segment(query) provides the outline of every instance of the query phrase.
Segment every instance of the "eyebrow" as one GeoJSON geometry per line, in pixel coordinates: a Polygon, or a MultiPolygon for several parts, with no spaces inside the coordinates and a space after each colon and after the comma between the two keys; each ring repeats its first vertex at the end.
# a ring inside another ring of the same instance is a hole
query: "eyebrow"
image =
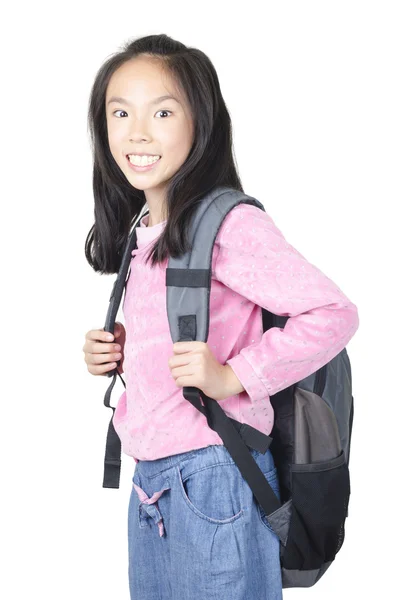
{"type": "MultiPolygon", "coordinates": [[[[163,101],[170,99],[174,100],[179,103],[179,102],[174,96],[170,95],[164,95],[155,99],[148,104],[152,104],[151,105],[157,104],[163,101]]],[[[123,104],[130,106],[129,102],[125,99],[121,97],[117,96],[113,96],[108,100],[107,105],[108,105],[113,102],[123,104]]]]}

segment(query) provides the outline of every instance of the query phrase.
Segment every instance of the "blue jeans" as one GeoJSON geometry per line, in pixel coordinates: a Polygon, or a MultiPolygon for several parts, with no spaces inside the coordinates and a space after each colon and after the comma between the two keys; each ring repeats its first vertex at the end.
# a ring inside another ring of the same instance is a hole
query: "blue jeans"
{"type": "MultiPolygon", "coordinates": [[[[142,460],[136,463],[128,511],[128,523],[129,583],[131,600],[282,600],[282,590],[279,539],[273,531],[250,488],[224,445],[211,445],[207,447],[154,460],[142,460]]],[[[248,449],[279,499],[279,485],[277,473],[270,449],[264,454],[248,449]]]]}

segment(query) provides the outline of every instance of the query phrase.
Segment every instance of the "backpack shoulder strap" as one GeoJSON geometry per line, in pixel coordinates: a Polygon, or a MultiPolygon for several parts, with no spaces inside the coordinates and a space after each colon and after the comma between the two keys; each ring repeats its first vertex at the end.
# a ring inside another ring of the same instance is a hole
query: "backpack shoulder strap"
{"type": "MultiPolygon", "coordinates": [[[[136,242],[137,238],[136,233],[136,228],[141,218],[149,213],[147,210],[136,222],[126,241],[120,266],[116,279],[114,282],[109,300],[109,304],[104,326],[104,330],[114,334],[114,326],[123,293],[129,273],[131,260],[131,253],[136,247],[136,242]]],[[[114,372],[111,372],[107,375],[111,376],[114,372]]]]}
{"type": "MultiPolygon", "coordinates": [[[[126,385],[121,375],[116,368],[107,372],[107,376],[113,378],[104,396],[104,405],[112,409],[112,416],[108,428],[104,464],[103,488],[119,488],[121,461],[121,441],[114,428],[113,419],[115,408],[110,404],[111,394],[118,376],[126,388],[126,385]]],[[[135,224],[126,241],[120,266],[116,279],[113,285],[109,300],[109,304],[105,321],[104,330],[113,334],[115,322],[130,269],[131,257],[132,250],[136,247],[136,227],[140,219],[138,219],[135,224]]],[[[142,216],[146,216],[147,212],[142,216]]]]}
{"type": "Polygon", "coordinates": [[[189,340],[207,341],[209,325],[209,311],[212,257],[214,244],[219,230],[229,212],[236,206],[243,203],[253,205],[265,210],[258,200],[230,187],[219,186],[209,193],[200,203],[192,219],[188,234],[188,239],[191,250],[186,252],[183,256],[176,258],[170,257],[166,271],[167,299],[167,310],[171,335],[173,342],[189,340]]]}

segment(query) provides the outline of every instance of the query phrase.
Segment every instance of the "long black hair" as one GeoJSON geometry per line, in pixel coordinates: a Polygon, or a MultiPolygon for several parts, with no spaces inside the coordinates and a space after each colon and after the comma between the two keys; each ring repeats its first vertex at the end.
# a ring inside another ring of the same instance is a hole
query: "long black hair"
{"type": "Polygon", "coordinates": [[[217,186],[227,186],[243,192],[242,185],[234,162],[231,119],[221,92],[218,77],[212,62],[202,51],[185,45],[163,34],[142,37],[126,43],[119,52],[112,54],[100,68],[94,80],[89,99],[88,123],[93,155],[93,185],[95,222],[89,232],[85,242],[85,255],[91,267],[103,274],[117,273],[120,267],[124,247],[132,225],[139,216],[146,203],[144,191],[135,188],[127,179],[112,156],[108,142],[105,101],[107,86],[112,75],[123,63],[142,54],[156,58],[169,72],[178,86],[184,90],[194,121],[194,138],[190,153],[181,167],[168,182],[165,201],[166,225],[147,256],[146,263],[151,258],[151,265],[162,262],[167,256],[177,257],[183,255],[188,249],[187,229],[196,206],[207,193],[217,186]]]}

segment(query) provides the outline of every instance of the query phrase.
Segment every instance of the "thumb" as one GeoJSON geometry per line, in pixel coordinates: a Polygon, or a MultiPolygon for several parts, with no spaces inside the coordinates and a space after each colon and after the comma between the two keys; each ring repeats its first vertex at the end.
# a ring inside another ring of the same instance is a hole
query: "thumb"
{"type": "Polygon", "coordinates": [[[119,337],[122,331],[122,324],[120,322],[116,322],[115,324],[114,331],[114,337],[117,338],[119,337]]]}

